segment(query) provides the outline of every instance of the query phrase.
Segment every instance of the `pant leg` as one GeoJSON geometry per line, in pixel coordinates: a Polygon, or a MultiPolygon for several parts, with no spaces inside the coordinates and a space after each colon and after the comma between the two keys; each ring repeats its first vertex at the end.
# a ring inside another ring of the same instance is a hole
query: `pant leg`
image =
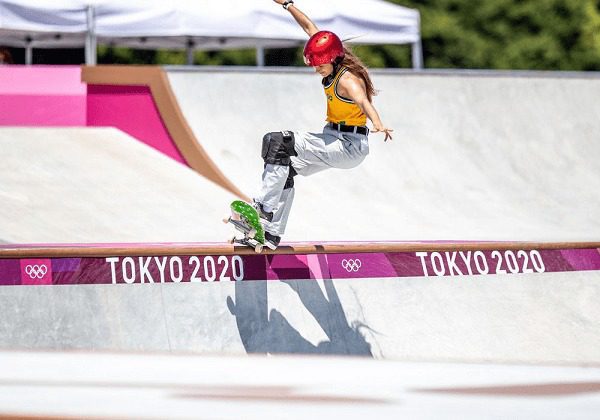
{"type": "Polygon", "coordinates": [[[295,194],[295,188],[289,188],[282,191],[280,198],[280,200],[274,213],[273,221],[266,226],[266,230],[270,233],[277,236],[282,236],[285,232],[286,227],[294,198],[295,194]]]}
{"type": "MultiPolygon", "coordinates": [[[[295,148],[297,156],[291,158],[292,165],[299,175],[308,176],[329,168],[349,169],[359,164],[368,153],[368,144],[365,137],[362,142],[354,136],[342,136],[338,131],[326,130],[322,133],[295,133],[295,148]]],[[[274,212],[273,221],[266,226],[266,230],[273,235],[282,236],[285,230],[295,194],[295,190],[291,188],[284,190],[285,185],[289,175],[289,166],[267,164],[263,173],[261,190],[255,200],[262,204],[266,212],[274,212]]]]}
{"type": "Polygon", "coordinates": [[[262,204],[265,211],[269,212],[273,211],[273,220],[265,225],[265,230],[274,235],[279,236],[284,234],[291,209],[295,193],[294,188],[290,188],[284,189],[289,173],[289,166],[275,165],[267,164],[263,173],[263,181],[260,193],[256,200],[262,204]]]}
{"type": "MultiPolygon", "coordinates": [[[[290,173],[289,166],[270,164],[266,164],[263,172],[261,188],[258,194],[254,199],[262,204],[265,211],[270,212],[274,212],[274,221],[276,227],[272,229],[266,228],[269,233],[275,234],[278,232],[284,232],[293,199],[293,192],[291,196],[292,199],[288,201],[289,193],[284,196],[284,189],[290,173]]],[[[306,148],[306,137],[309,133],[294,133],[295,142],[294,147],[297,155],[301,155],[306,148]]],[[[295,166],[293,161],[297,158],[292,156],[292,165],[295,166]]]]}
{"type": "Polygon", "coordinates": [[[301,147],[296,148],[298,156],[292,158],[292,165],[298,174],[304,176],[309,176],[324,170],[332,168],[343,169],[350,169],[359,165],[365,158],[369,152],[368,140],[367,136],[348,133],[342,133],[326,127],[322,133],[300,133],[299,137],[303,139],[301,147]]]}
{"type": "Polygon", "coordinates": [[[289,174],[289,166],[270,164],[266,164],[263,172],[261,189],[258,195],[255,199],[262,204],[265,211],[267,212],[271,212],[276,210],[279,204],[284,187],[289,174]]]}

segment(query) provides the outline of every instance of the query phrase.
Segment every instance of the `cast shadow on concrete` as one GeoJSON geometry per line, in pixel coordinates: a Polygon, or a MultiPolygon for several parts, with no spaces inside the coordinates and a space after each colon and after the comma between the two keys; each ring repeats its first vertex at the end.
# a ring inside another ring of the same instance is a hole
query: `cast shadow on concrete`
{"type": "Polygon", "coordinates": [[[247,353],[285,353],[372,356],[371,348],[361,331],[369,327],[361,324],[349,324],[332,280],[323,280],[325,294],[316,280],[291,280],[283,282],[289,285],[298,295],[303,305],[312,315],[325,333],[328,339],[315,345],[309,341],[287,321],[281,312],[275,309],[268,311],[268,300],[267,281],[236,282],[235,287],[235,302],[231,297],[227,297],[227,305],[231,313],[235,316],[240,336],[247,353]]]}

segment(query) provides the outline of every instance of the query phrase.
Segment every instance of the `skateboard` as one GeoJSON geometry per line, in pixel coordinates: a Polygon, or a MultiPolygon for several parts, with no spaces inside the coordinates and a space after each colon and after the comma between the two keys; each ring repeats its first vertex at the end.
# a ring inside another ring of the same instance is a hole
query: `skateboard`
{"type": "Polygon", "coordinates": [[[228,242],[232,244],[239,244],[253,248],[256,253],[262,252],[264,246],[265,238],[264,229],[260,221],[260,218],[255,208],[245,202],[237,199],[230,204],[231,214],[228,218],[223,219],[223,222],[232,224],[237,230],[243,233],[243,238],[238,238],[235,236],[228,242]]]}

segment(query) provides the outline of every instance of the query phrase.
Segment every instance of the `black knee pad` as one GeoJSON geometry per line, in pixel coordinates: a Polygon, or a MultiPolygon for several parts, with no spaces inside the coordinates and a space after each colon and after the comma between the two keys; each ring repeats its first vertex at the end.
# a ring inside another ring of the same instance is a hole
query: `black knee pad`
{"type": "Polygon", "coordinates": [[[262,154],[265,164],[273,164],[286,166],[290,165],[291,161],[290,157],[297,155],[294,148],[295,141],[294,134],[288,131],[281,132],[272,132],[267,134],[263,137],[262,154]]]}
{"type": "Polygon", "coordinates": [[[297,174],[296,170],[290,165],[289,168],[289,174],[285,184],[284,189],[289,189],[294,187],[294,178],[297,174]]]}

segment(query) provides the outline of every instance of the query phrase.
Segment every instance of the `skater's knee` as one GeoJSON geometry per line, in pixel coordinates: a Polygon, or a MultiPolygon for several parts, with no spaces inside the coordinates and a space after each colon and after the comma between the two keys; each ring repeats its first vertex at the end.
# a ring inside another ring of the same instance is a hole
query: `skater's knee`
{"type": "Polygon", "coordinates": [[[291,164],[291,156],[296,156],[295,147],[295,142],[294,133],[287,131],[275,132],[268,133],[263,137],[262,150],[262,156],[266,164],[273,164],[287,166],[291,164]]]}

